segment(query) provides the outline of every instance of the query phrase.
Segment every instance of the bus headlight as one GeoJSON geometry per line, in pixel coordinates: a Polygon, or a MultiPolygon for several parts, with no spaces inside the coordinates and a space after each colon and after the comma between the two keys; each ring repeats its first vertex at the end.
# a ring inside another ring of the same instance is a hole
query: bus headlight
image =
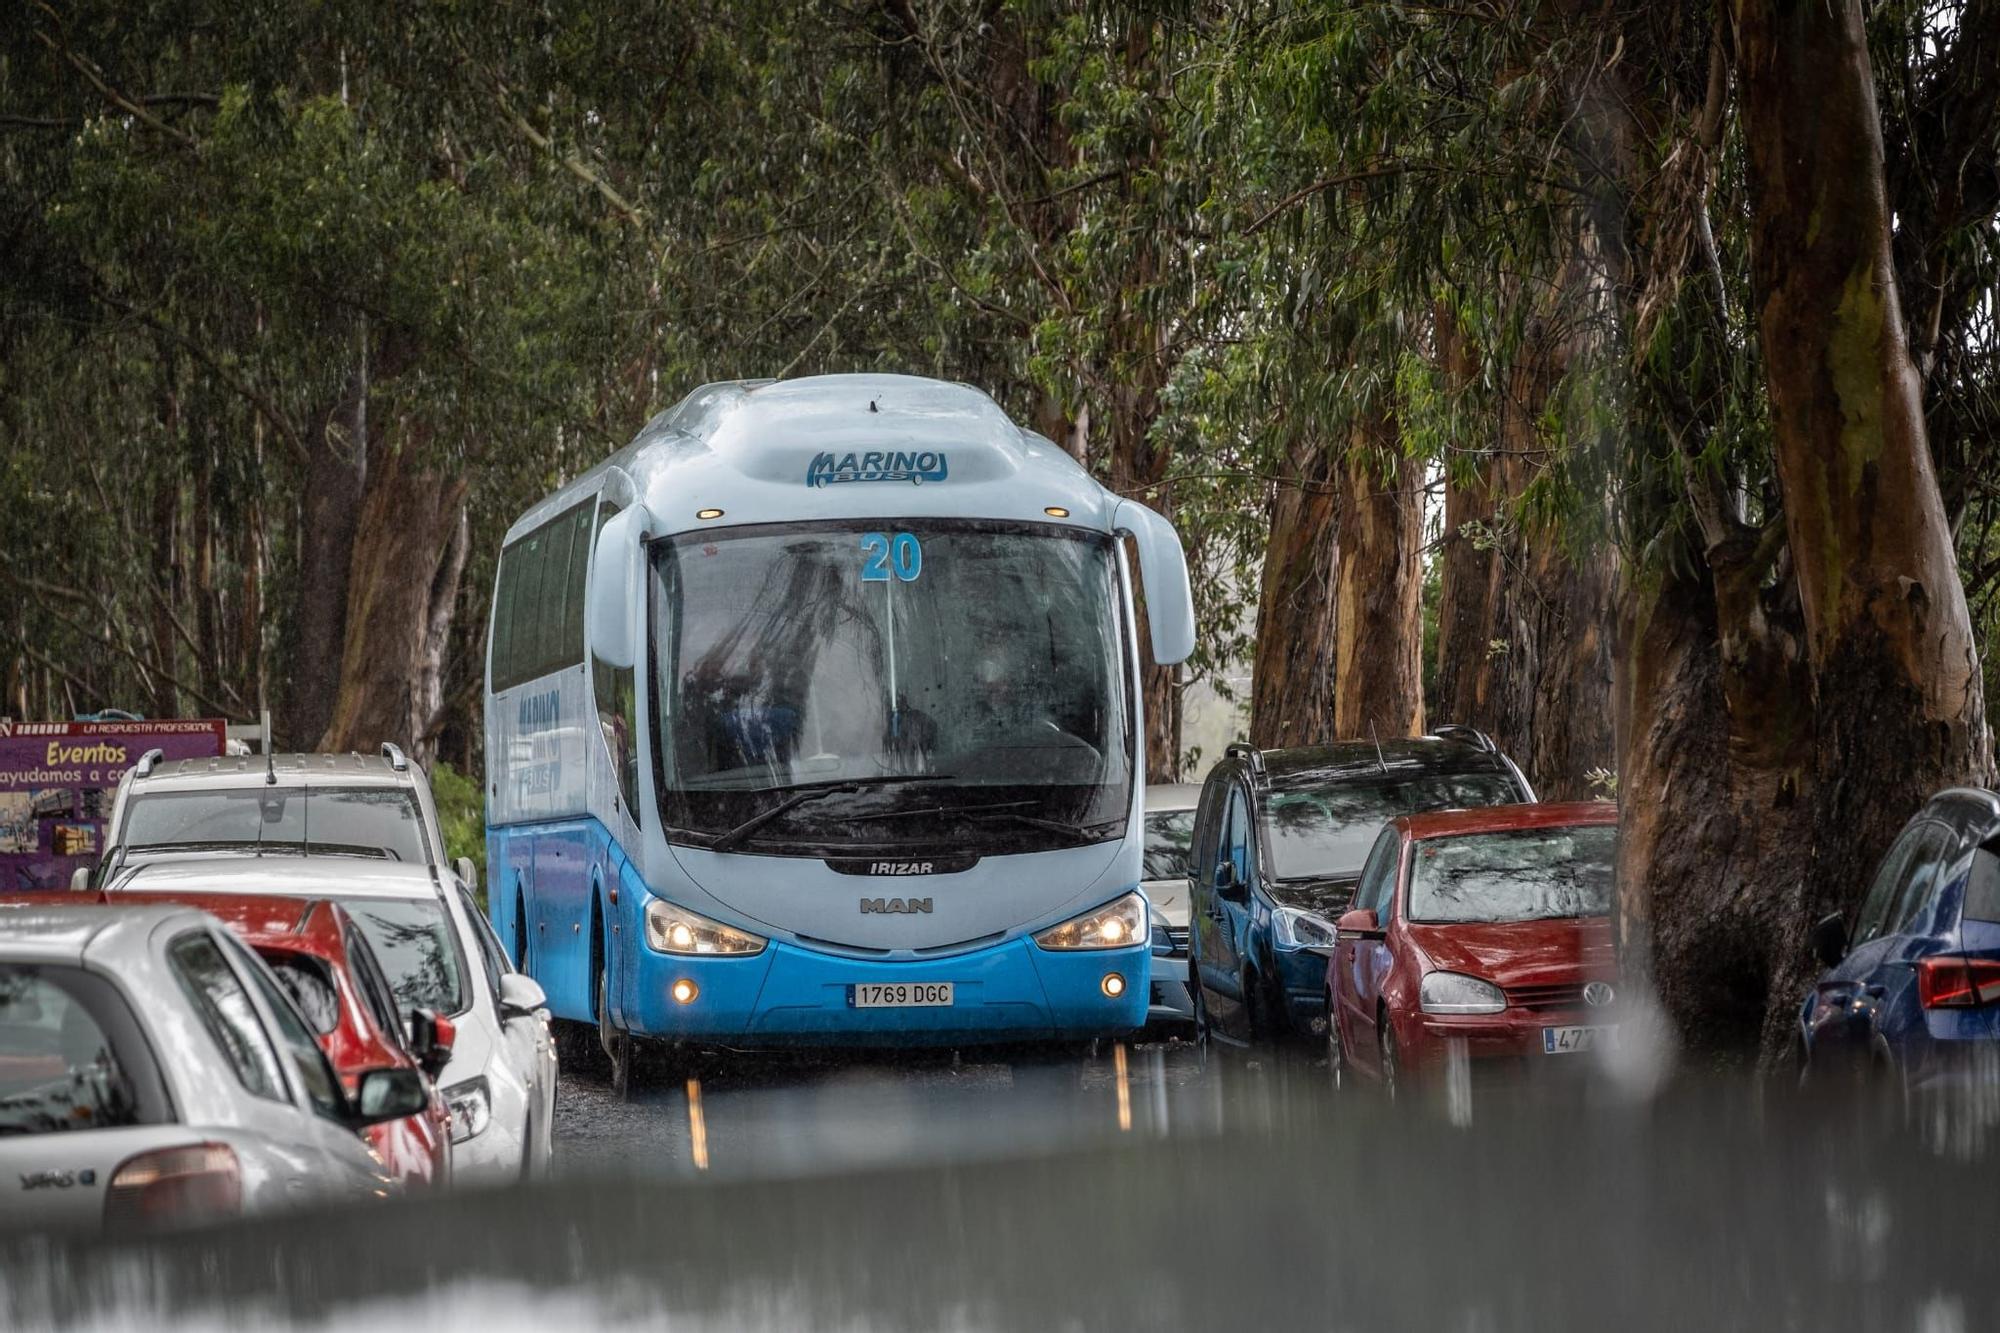
{"type": "Polygon", "coordinates": [[[1035,943],[1046,949],[1057,950],[1101,949],[1126,947],[1145,940],[1148,922],[1147,904],[1142,895],[1135,890],[1102,907],[1049,928],[1033,936],[1035,943]]]}
{"type": "Polygon", "coordinates": [[[652,898],[645,908],[645,925],[648,944],[658,952],[682,955],[752,955],[760,952],[767,943],[765,939],[709,919],[680,906],[652,898]]]}

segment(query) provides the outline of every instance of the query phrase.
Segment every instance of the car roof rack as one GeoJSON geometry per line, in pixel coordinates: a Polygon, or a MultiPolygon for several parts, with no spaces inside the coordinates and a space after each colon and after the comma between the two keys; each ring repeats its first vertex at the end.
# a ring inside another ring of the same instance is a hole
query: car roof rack
{"type": "Polygon", "coordinates": [[[1225,748],[1225,756],[1243,761],[1255,777],[1261,778],[1266,774],[1263,751],[1255,746],[1246,742],[1231,742],[1225,748]]]}
{"type": "Polygon", "coordinates": [[[164,760],[164,751],[158,747],[149,750],[142,755],[134,769],[134,775],[136,779],[143,779],[151,776],[153,771],[158,764],[164,760]]]}
{"type": "Polygon", "coordinates": [[[1430,728],[1430,734],[1436,738],[1464,741],[1489,754],[1499,754],[1498,747],[1487,733],[1473,726],[1462,724],[1440,724],[1430,728]]]}
{"type": "Polygon", "coordinates": [[[394,743],[385,741],[381,743],[380,752],[390,768],[398,772],[406,772],[409,767],[409,761],[404,751],[394,743]]]}

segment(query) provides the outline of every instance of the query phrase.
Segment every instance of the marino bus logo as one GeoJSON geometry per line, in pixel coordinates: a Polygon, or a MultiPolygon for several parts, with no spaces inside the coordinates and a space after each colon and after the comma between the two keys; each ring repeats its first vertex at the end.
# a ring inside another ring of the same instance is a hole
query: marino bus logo
{"type": "Polygon", "coordinates": [[[861,453],[818,452],[808,467],[806,481],[809,488],[852,482],[893,482],[906,481],[914,485],[945,481],[948,472],[946,455],[940,451],[902,452],[869,451],[861,453]]]}

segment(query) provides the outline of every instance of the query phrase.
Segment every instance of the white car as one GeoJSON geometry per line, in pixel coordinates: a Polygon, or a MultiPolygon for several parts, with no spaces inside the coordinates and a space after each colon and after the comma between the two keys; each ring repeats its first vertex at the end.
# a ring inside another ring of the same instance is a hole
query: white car
{"type": "Polygon", "coordinates": [[[1193,1003],[1188,989],[1189,887],[1189,858],[1201,786],[1190,784],[1154,784],[1145,789],[1144,840],[1141,887],[1153,909],[1152,992],[1148,1015],[1149,1027],[1168,1028],[1193,1022],[1193,1003]]]}
{"type": "Polygon", "coordinates": [[[235,894],[337,901],[367,937],[403,1009],[426,1008],[449,1018],[456,1030],[451,1056],[436,1081],[452,1115],[452,1173],[457,1183],[546,1176],[552,1161],[557,1064],[544,993],[536,981],[512,969],[489,927],[461,890],[434,876],[426,866],[355,856],[292,855],[266,856],[187,856],[152,861],[119,874],[105,891],[111,902],[184,895],[235,894]]]}
{"type": "Polygon", "coordinates": [[[368,1071],[351,1101],[310,1031],[267,968],[220,923],[204,913],[168,904],[115,907],[61,902],[0,907],[0,1229],[89,1230],[184,1224],[332,1199],[360,1200],[390,1195],[397,1187],[358,1130],[421,1110],[429,1091],[413,1068],[368,1071]]]}
{"type": "Polygon", "coordinates": [[[463,856],[449,866],[433,795],[426,774],[395,745],[385,744],[378,754],[285,754],[162,761],[154,751],[125,773],[117,788],[97,874],[79,869],[71,885],[79,890],[111,881],[120,871],[153,859],[190,854],[306,854],[336,852],[377,855],[397,862],[437,867],[441,878],[455,873],[469,891],[477,888],[472,862],[463,856]]]}

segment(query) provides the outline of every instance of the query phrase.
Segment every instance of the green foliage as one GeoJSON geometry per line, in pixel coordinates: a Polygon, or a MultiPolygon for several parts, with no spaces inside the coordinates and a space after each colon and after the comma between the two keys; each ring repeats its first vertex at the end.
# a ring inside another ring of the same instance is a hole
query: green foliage
{"type": "Polygon", "coordinates": [[[484,791],[477,780],[458,771],[448,762],[438,761],[431,769],[429,776],[447,856],[454,861],[461,856],[473,860],[477,875],[479,903],[484,907],[487,882],[484,791]]]}

